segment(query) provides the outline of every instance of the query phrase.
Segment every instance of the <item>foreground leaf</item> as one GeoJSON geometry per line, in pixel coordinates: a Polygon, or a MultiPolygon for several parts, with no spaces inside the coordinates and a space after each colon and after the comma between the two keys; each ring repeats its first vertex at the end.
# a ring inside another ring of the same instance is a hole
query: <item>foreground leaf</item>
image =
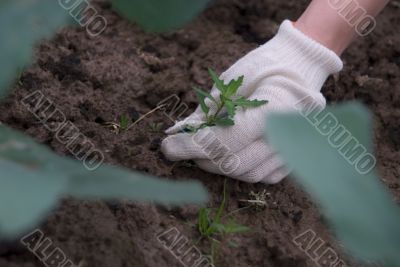
{"type": "Polygon", "coordinates": [[[83,168],[79,171],[73,172],[70,177],[68,186],[65,191],[66,194],[83,199],[95,199],[99,198],[109,200],[122,199],[140,201],[150,201],[162,204],[172,204],[177,205],[187,203],[201,203],[207,200],[207,194],[200,182],[194,181],[177,182],[165,179],[160,179],[150,176],[116,167],[104,165],[93,171],[89,172],[83,168]]]}
{"type": "Polygon", "coordinates": [[[188,22],[207,6],[208,0],[146,0],[112,0],[113,7],[124,16],[140,25],[147,30],[158,32],[161,32],[177,28],[188,22]]]}
{"type": "Polygon", "coordinates": [[[33,168],[0,159],[0,169],[1,173],[0,180],[0,240],[16,237],[24,231],[40,223],[45,217],[56,205],[56,201],[63,192],[66,185],[67,179],[62,173],[58,173],[57,179],[47,179],[48,177],[43,176],[43,173],[33,168]]]}
{"type": "Polygon", "coordinates": [[[199,182],[177,182],[159,179],[146,175],[111,166],[103,165],[94,171],[87,171],[81,162],[62,157],[54,153],[45,146],[36,143],[28,136],[0,125],[0,170],[2,174],[0,178],[0,239],[7,238],[12,238],[34,226],[56,205],[59,198],[66,196],[78,197],[84,199],[121,199],[141,201],[153,201],[157,203],[169,204],[197,203],[207,200],[207,193],[199,182]]]}
{"type": "Polygon", "coordinates": [[[0,23],[2,28],[0,32],[0,90],[0,98],[5,96],[12,82],[22,68],[29,63],[32,56],[33,47],[37,42],[43,38],[48,37],[60,27],[66,24],[70,18],[68,12],[63,9],[56,0],[20,0],[6,1],[2,0],[0,7],[0,23]]]}
{"type": "MultiPolygon", "coordinates": [[[[266,132],[267,139],[280,154],[289,167],[293,168],[293,173],[296,178],[319,204],[323,214],[327,217],[338,237],[350,251],[355,256],[365,260],[384,260],[395,266],[399,266],[400,262],[399,250],[400,246],[400,211],[375,174],[361,174],[339,154],[338,150],[331,146],[327,137],[319,133],[313,125],[300,115],[292,114],[276,115],[269,116],[266,132]]],[[[370,116],[364,107],[358,104],[347,104],[342,106],[327,109],[325,114],[332,113],[350,132],[354,137],[370,151],[371,145],[371,127],[370,116]]]]}

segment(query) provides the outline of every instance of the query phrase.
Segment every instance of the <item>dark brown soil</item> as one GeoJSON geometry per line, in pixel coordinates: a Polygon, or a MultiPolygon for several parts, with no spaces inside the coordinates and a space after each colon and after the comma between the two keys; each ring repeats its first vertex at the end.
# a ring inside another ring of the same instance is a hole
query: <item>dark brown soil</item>
{"type": "MultiPolygon", "coordinates": [[[[217,0],[202,15],[184,29],[168,34],[157,35],[145,33],[113,12],[108,4],[100,2],[95,5],[107,19],[109,24],[105,32],[97,38],[90,38],[82,28],[69,28],[61,31],[50,41],[42,43],[37,50],[35,63],[23,73],[20,84],[16,85],[14,91],[0,106],[0,121],[25,132],[61,154],[68,155],[67,149],[20,104],[21,98],[36,90],[40,90],[105,154],[107,162],[156,175],[175,179],[188,178],[200,180],[211,193],[210,207],[216,207],[221,201],[224,177],[207,173],[195,167],[181,163],[174,165],[163,158],[158,146],[165,134],[149,132],[149,123],[163,122],[165,128],[172,123],[162,112],[154,113],[126,133],[118,134],[98,123],[104,121],[118,121],[119,116],[126,114],[136,117],[153,109],[159,101],[173,94],[177,95],[193,110],[197,102],[190,86],[199,85],[207,88],[211,86],[206,69],[212,67],[221,72],[252,49],[270,39],[283,19],[296,19],[309,1],[291,0],[287,1],[265,0],[217,0]]],[[[90,267],[159,266],[184,266],[156,240],[155,234],[175,226],[190,240],[196,241],[199,236],[194,226],[199,207],[171,208],[123,201],[112,203],[82,201],[67,198],[39,228],[75,263],[90,267]]],[[[378,20],[378,27],[370,36],[355,43],[344,56],[345,70],[325,84],[323,91],[330,103],[356,99],[366,104],[375,114],[375,141],[381,177],[399,202],[400,196],[399,172],[400,168],[400,41],[400,8],[390,3],[378,20]]],[[[220,252],[217,266],[241,267],[246,266],[317,266],[291,240],[299,234],[310,228],[331,245],[350,266],[355,266],[341,251],[340,247],[333,239],[323,219],[310,199],[289,178],[277,185],[269,186],[259,184],[253,185],[229,180],[229,211],[240,208],[239,199],[247,198],[251,191],[259,192],[266,189],[269,194],[267,209],[258,212],[247,210],[235,214],[236,221],[252,228],[252,232],[233,236],[239,247],[224,246],[220,252]]],[[[0,243],[0,267],[21,267],[44,266],[34,255],[16,243],[0,243]]],[[[201,241],[198,246],[204,254],[210,253],[210,243],[201,241]]]]}

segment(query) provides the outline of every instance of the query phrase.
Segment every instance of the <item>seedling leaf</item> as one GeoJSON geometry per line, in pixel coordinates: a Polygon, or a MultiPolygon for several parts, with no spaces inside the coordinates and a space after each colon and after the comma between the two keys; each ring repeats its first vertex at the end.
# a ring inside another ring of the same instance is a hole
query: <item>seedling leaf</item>
{"type": "Polygon", "coordinates": [[[214,222],[216,223],[220,223],[222,218],[222,214],[225,208],[226,198],[226,190],[227,192],[226,184],[227,182],[225,178],[224,182],[223,191],[223,198],[221,203],[216,214],[214,222]]]}
{"type": "Polygon", "coordinates": [[[228,98],[236,94],[238,90],[242,85],[244,80],[244,76],[240,76],[237,80],[232,80],[227,86],[226,92],[225,96],[228,98]]]}
{"type": "Polygon", "coordinates": [[[235,125],[234,121],[232,119],[228,118],[217,118],[215,121],[216,125],[221,126],[231,126],[235,125]]]}
{"type": "Polygon", "coordinates": [[[226,179],[224,182],[223,194],[223,198],[213,218],[210,218],[210,209],[203,208],[199,210],[198,223],[198,228],[201,235],[205,237],[211,241],[211,261],[214,262],[216,257],[219,244],[222,244],[224,239],[226,235],[234,233],[239,233],[244,232],[250,230],[250,228],[236,224],[233,220],[226,226],[222,221],[223,217],[224,219],[223,213],[225,209],[226,199],[226,191],[227,193],[226,184],[226,179]],[[217,237],[222,239],[222,241],[218,240],[217,237]]]}
{"type": "Polygon", "coordinates": [[[224,228],[225,233],[229,234],[236,233],[240,233],[247,232],[251,230],[250,228],[246,226],[240,225],[232,221],[226,225],[225,226],[225,230],[224,228]]]}
{"type": "Polygon", "coordinates": [[[210,226],[210,221],[209,216],[210,210],[206,208],[202,208],[199,210],[198,221],[198,228],[201,235],[206,236],[208,235],[208,230],[210,226]]]}
{"type": "Polygon", "coordinates": [[[236,107],[234,103],[233,104],[232,100],[226,100],[224,104],[230,118],[233,118],[235,115],[236,111],[236,107]]]}
{"type": "Polygon", "coordinates": [[[203,95],[205,97],[203,98],[208,98],[214,102],[217,103],[217,102],[213,96],[209,93],[197,87],[193,87],[195,91],[199,94],[203,95]]]}
{"type": "Polygon", "coordinates": [[[120,129],[122,130],[126,130],[128,128],[130,120],[129,117],[128,117],[124,115],[123,114],[120,118],[120,129]]]}
{"type": "Polygon", "coordinates": [[[215,85],[217,88],[221,93],[221,94],[225,94],[226,89],[227,87],[225,85],[223,80],[221,80],[216,72],[210,68],[208,70],[211,77],[215,84],[215,85]]]}
{"type": "Polygon", "coordinates": [[[209,108],[205,102],[206,97],[208,97],[207,94],[209,94],[200,89],[194,87],[194,89],[196,92],[197,97],[201,108],[203,112],[207,115],[208,114],[210,109],[209,108]]]}
{"type": "Polygon", "coordinates": [[[234,125],[234,118],[236,114],[237,107],[257,107],[266,104],[268,101],[252,100],[248,100],[243,97],[237,99],[232,97],[237,93],[240,86],[244,83],[244,75],[235,80],[230,81],[228,85],[225,85],[224,83],[212,69],[208,70],[217,88],[220,92],[219,97],[219,101],[216,101],[212,95],[198,88],[194,88],[199,99],[199,103],[202,110],[205,113],[206,121],[198,127],[193,127],[189,128],[188,126],[183,130],[190,132],[195,132],[206,127],[219,126],[230,126],[234,125]],[[216,104],[216,108],[214,114],[209,114],[211,110],[206,103],[206,97],[216,104]],[[224,114],[225,110],[227,114],[224,114]]]}
{"type": "Polygon", "coordinates": [[[269,101],[263,100],[250,100],[246,99],[243,97],[242,97],[238,99],[233,101],[234,104],[241,107],[258,107],[266,104],[269,101]]]}

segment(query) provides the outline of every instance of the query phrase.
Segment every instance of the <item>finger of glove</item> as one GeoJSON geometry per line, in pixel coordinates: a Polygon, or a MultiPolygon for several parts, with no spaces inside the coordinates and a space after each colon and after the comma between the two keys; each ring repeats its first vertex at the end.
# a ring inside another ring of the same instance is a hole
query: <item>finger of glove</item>
{"type": "Polygon", "coordinates": [[[182,133],[175,134],[168,137],[164,139],[161,145],[161,150],[164,154],[169,160],[174,161],[194,159],[206,159],[209,157],[208,152],[213,146],[212,142],[209,144],[210,139],[212,141],[212,134],[208,136],[209,132],[209,129],[204,129],[194,134],[182,133]]]}
{"type": "Polygon", "coordinates": [[[264,177],[261,182],[267,184],[274,184],[278,183],[289,175],[291,171],[289,170],[284,166],[277,169],[270,174],[264,177]]]}
{"type": "MultiPolygon", "coordinates": [[[[229,147],[235,153],[256,140],[262,137],[265,125],[267,112],[280,112],[295,111],[299,102],[304,98],[311,95],[302,86],[294,85],[289,82],[285,84],[285,79],[280,80],[275,84],[281,87],[276,87],[272,86],[268,83],[273,79],[266,79],[261,85],[260,83],[258,90],[251,95],[248,99],[266,100],[269,102],[261,107],[240,109],[235,116],[235,125],[230,127],[215,127],[213,130],[216,136],[223,140],[225,145],[229,147]],[[292,88],[281,89],[287,85],[292,88]]],[[[323,102],[324,98],[319,92],[315,94],[317,100],[323,102]]]]}
{"type": "Polygon", "coordinates": [[[234,153],[236,153],[257,140],[262,138],[264,129],[265,123],[266,112],[273,109],[277,109],[276,104],[268,103],[261,107],[238,110],[234,118],[235,125],[231,126],[220,126],[212,127],[211,130],[216,138],[217,138],[234,153]]]}
{"type": "Polygon", "coordinates": [[[258,166],[252,170],[249,171],[243,174],[238,177],[232,177],[234,178],[243,181],[251,183],[256,183],[262,181],[268,183],[277,183],[286,176],[282,176],[282,174],[288,175],[282,171],[277,171],[284,167],[282,160],[276,155],[263,162],[258,166]]]}
{"type": "Polygon", "coordinates": [[[231,177],[238,177],[243,174],[255,168],[260,165],[263,161],[267,161],[275,155],[275,152],[265,143],[263,139],[259,139],[243,149],[241,151],[234,153],[226,149],[221,148],[217,150],[214,154],[212,158],[201,160],[195,161],[200,168],[216,174],[227,175],[231,177]]]}
{"type": "Polygon", "coordinates": [[[200,111],[197,110],[183,120],[181,121],[176,122],[175,125],[174,125],[166,130],[165,133],[169,135],[175,134],[180,132],[185,129],[188,125],[195,127],[197,127],[204,123],[205,119],[205,115],[200,112],[200,111]]]}

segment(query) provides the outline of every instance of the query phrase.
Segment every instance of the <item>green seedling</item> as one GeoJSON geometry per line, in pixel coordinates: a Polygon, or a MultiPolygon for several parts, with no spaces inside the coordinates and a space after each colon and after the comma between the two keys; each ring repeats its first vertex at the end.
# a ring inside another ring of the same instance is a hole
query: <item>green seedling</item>
{"type": "Polygon", "coordinates": [[[124,115],[123,114],[120,118],[119,127],[121,131],[123,131],[127,129],[129,125],[130,121],[129,117],[124,115]]]}
{"type": "Polygon", "coordinates": [[[231,219],[226,223],[223,222],[223,219],[229,216],[232,212],[224,216],[223,214],[225,209],[226,199],[226,179],[224,185],[223,197],[222,201],[220,205],[214,214],[214,216],[210,215],[213,214],[212,209],[206,208],[200,209],[198,216],[198,221],[197,225],[201,238],[205,238],[211,242],[211,258],[213,265],[216,259],[218,249],[221,243],[227,241],[230,246],[237,247],[237,244],[227,239],[228,235],[238,233],[248,232],[250,228],[236,223],[235,221],[231,219]]]}
{"type": "Polygon", "coordinates": [[[150,123],[149,126],[151,132],[158,133],[160,132],[164,125],[165,124],[161,122],[159,123],[150,123]]]}
{"type": "Polygon", "coordinates": [[[226,85],[213,70],[209,68],[209,73],[216,86],[220,93],[218,99],[200,88],[194,87],[201,108],[205,115],[206,119],[204,123],[197,127],[189,125],[186,126],[185,130],[191,132],[195,132],[200,129],[207,127],[218,126],[231,126],[235,124],[234,119],[236,112],[239,107],[244,108],[259,107],[269,102],[265,100],[249,100],[244,97],[237,94],[238,90],[242,85],[244,80],[244,76],[240,76],[237,80],[232,80],[226,85]],[[207,98],[209,104],[206,103],[207,98]]]}

